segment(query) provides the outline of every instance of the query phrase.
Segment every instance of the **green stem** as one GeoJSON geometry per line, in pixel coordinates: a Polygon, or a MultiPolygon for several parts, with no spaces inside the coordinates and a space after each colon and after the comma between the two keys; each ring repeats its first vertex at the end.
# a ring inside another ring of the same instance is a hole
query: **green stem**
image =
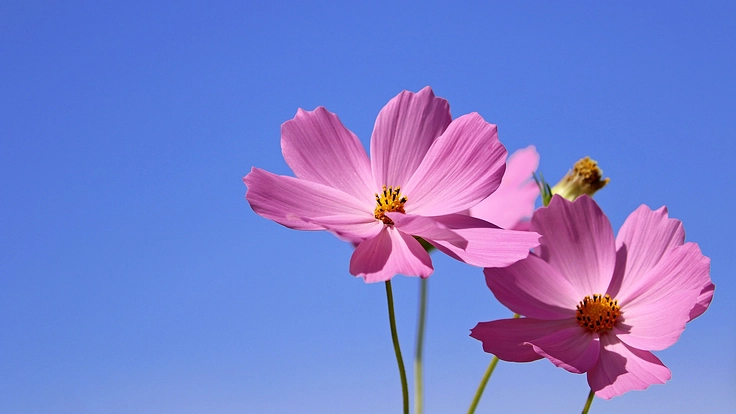
{"type": "Polygon", "coordinates": [[[392,289],[390,280],[385,282],[386,286],[386,291],[388,306],[389,319],[393,344],[395,352],[400,375],[402,389],[403,409],[403,414],[409,414],[409,402],[407,378],[403,360],[401,353],[395,319],[392,289]]]}
{"type": "Polygon", "coordinates": [[[595,395],[593,390],[591,389],[588,395],[588,397],[586,401],[586,403],[583,409],[582,414],[588,414],[590,408],[595,395]]]}
{"type": "Polygon", "coordinates": [[[414,414],[422,414],[423,410],[423,345],[425,333],[426,312],[427,304],[428,279],[421,278],[420,281],[420,288],[419,309],[417,327],[414,363],[415,407],[414,414]]]}
{"type": "Polygon", "coordinates": [[[491,361],[489,365],[482,378],[474,397],[468,410],[468,414],[473,414],[475,411],[479,403],[486,386],[499,360],[498,357],[494,356],[491,361]]]}
{"type": "MultiPolygon", "coordinates": [[[[475,411],[479,403],[486,386],[495,368],[498,363],[499,359],[494,355],[487,369],[482,378],[475,395],[468,410],[468,414],[473,414],[475,411]]],[[[521,316],[518,314],[514,314],[513,317],[515,319],[521,316]]]]}

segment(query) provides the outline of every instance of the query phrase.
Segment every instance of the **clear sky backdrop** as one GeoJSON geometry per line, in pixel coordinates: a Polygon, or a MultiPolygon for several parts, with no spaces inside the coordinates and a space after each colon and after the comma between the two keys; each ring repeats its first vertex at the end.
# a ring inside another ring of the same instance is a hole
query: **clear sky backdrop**
{"type": "MultiPolygon", "coordinates": [[[[295,232],[255,215],[245,200],[242,178],[254,165],[281,174],[291,174],[280,153],[280,125],[302,108],[328,107],[367,145],[377,112],[398,92],[432,86],[436,94],[449,100],[454,117],[474,111],[499,127],[500,140],[512,151],[534,143],[541,154],[540,170],[553,182],[586,154],[597,160],[612,183],[595,197],[617,230],[628,214],[643,202],[654,209],[665,204],[712,261],[712,278],[718,287],[710,310],[689,325],[677,344],[657,354],[674,373],[670,383],[593,404],[593,413],[736,412],[736,274],[733,159],[736,146],[736,2],[447,2],[121,2],[117,5],[70,2],[2,2],[0,6],[0,413],[379,413],[400,411],[400,389],[389,331],[383,283],[367,285],[347,273],[351,247],[327,233],[295,232]]],[[[510,316],[485,286],[481,271],[434,253],[426,353],[426,413],[464,413],[490,357],[468,333],[475,323],[510,316]]],[[[585,376],[571,374],[544,360],[528,364],[499,364],[478,412],[580,412],[588,391],[585,376]]],[[[399,333],[406,359],[411,362],[418,284],[415,278],[394,278],[399,333]]]]}

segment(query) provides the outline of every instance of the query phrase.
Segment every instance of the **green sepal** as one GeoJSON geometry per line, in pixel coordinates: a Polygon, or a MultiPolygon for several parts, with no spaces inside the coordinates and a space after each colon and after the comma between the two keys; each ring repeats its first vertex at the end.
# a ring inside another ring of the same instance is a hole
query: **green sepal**
{"type": "Polygon", "coordinates": [[[552,198],[552,193],[550,185],[544,180],[543,176],[540,171],[539,175],[539,179],[536,174],[537,173],[533,173],[533,177],[536,183],[539,188],[542,199],[543,206],[548,206],[552,198]]]}
{"type": "Polygon", "coordinates": [[[434,246],[422,238],[417,236],[413,236],[429,254],[431,251],[436,249],[435,246],[434,246]]]}

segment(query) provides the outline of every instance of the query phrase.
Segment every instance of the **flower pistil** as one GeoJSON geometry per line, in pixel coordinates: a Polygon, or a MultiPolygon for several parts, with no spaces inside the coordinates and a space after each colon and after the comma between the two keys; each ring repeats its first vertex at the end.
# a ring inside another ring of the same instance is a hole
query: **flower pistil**
{"type": "Polygon", "coordinates": [[[593,294],[595,295],[585,297],[577,306],[577,314],[576,318],[580,326],[596,333],[601,333],[612,329],[620,315],[620,309],[616,300],[612,299],[609,295],[593,294]]]}
{"type": "Polygon", "coordinates": [[[400,187],[393,188],[392,186],[387,188],[384,184],[382,193],[376,193],[375,195],[377,206],[374,211],[374,217],[388,225],[394,225],[393,221],[384,213],[388,212],[394,212],[405,213],[404,205],[407,201],[407,197],[400,194],[400,187]]]}

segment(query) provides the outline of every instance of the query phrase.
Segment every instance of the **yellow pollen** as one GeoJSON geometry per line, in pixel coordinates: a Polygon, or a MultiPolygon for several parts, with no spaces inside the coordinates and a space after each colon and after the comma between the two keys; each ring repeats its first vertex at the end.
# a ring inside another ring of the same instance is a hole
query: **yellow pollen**
{"type": "Polygon", "coordinates": [[[557,194],[571,201],[584,194],[591,196],[610,182],[610,178],[602,178],[603,173],[596,161],[589,157],[585,157],[577,161],[572,168],[551,190],[551,194],[557,194]]]}
{"type": "Polygon", "coordinates": [[[576,162],[573,168],[573,172],[581,178],[584,183],[596,187],[598,186],[603,187],[610,179],[602,180],[602,170],[598,167],[597,162],[586,156],[586,157],[576,162]]]}
{"type": "Polygon", "coordinates": [[[599,333],[612,329],[620,315],[620,309],[616,300],[612,299],[609,295],[594,294],[593,296],[586,296],[577,306],[576,318],[580,326],[594,332],[599,333]]]}
{"type": "Polygon", "coordinates": [[[405,213],[404,208],[407,198],[400,193],[400,187],[393,188],[392,186],[387,188],[384,184],[381,194],[378,193],[374,196],[376,197],[377,206],[374,211],[375,218],[382,221],[388,225],[394,225],[393,221],[384,214],[387,212],[394,212],[405,213]]]}

